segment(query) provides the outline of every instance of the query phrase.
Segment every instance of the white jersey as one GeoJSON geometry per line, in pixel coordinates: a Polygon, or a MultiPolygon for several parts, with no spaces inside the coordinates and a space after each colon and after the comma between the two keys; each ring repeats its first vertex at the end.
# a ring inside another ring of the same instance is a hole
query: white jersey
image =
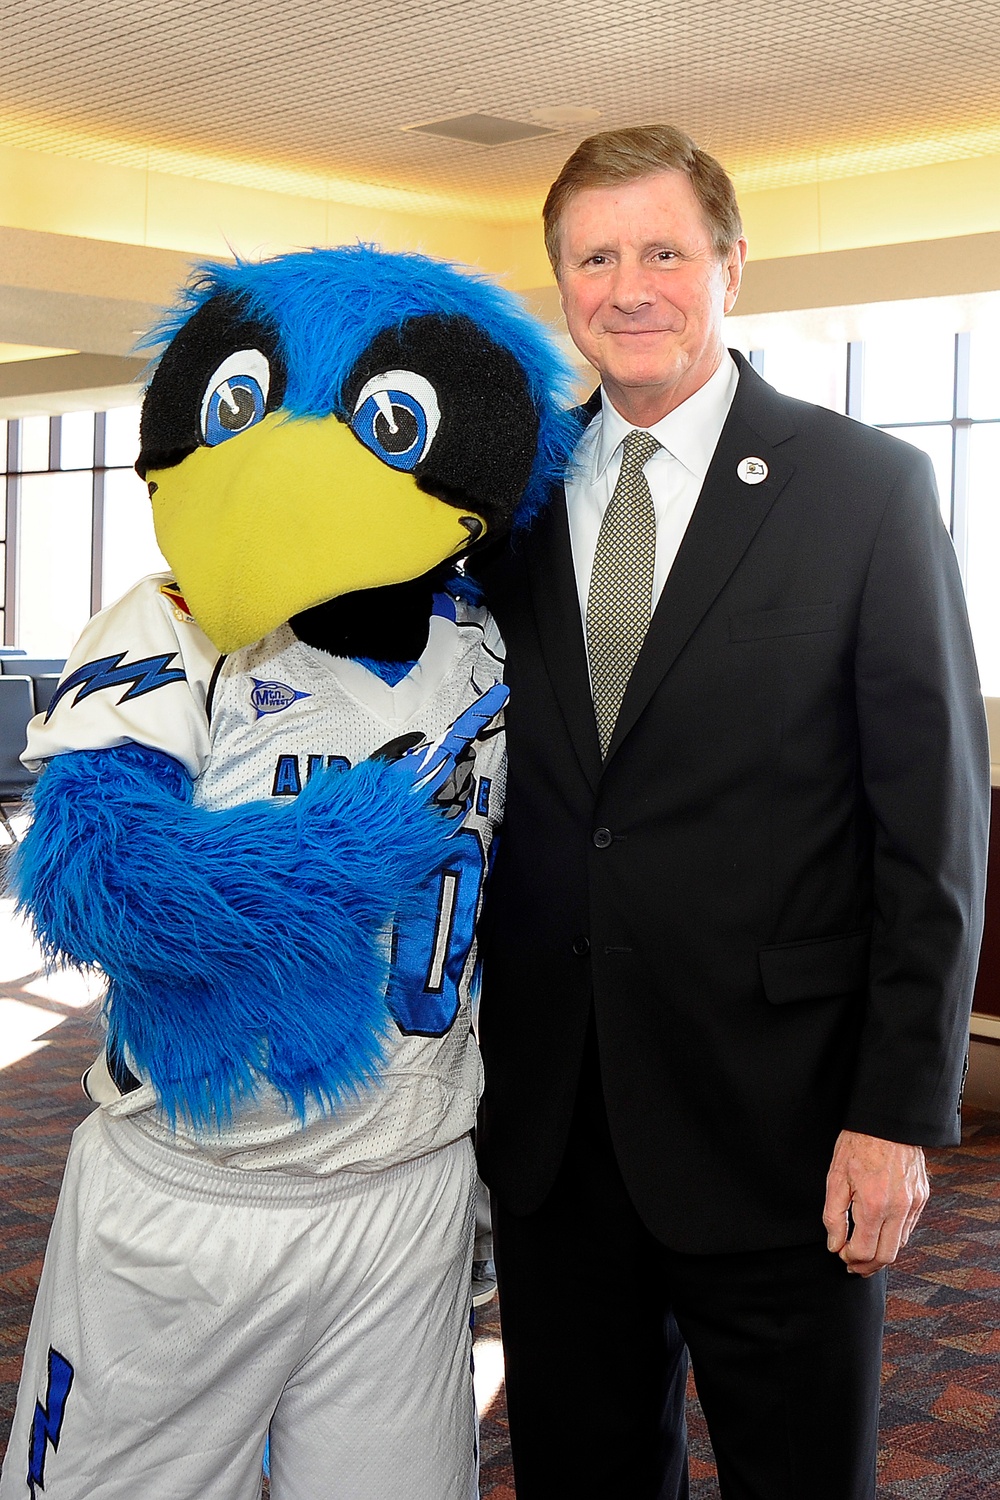
{"type": "MultiPolygon", "coordinates": [[[[503,648],[488,611],[438,595],[427,645],[417,665],[394,688],[355,661],[336,659],[299,641],[287,624],[251,646],[221,658],[200,630],[168,574],[147,578],[90,622],[69,659],[48,715],[31,721],[24,760],[33,770],[58,753],[138,743],[180,760],[194,778],[194,803],[213,811],[264,798],[292,798],[321,767],[356,763],[403,734],[418,731],[432,741],[503,675],[503,648]]],[[[331,1114],[309,1104],[304,1121],[262,1080],[256,1099],[235,1107],[232,1121],[216,1131],[171,1130],[149,1082],[103,1106],[112,1115],[130,1115],[157,1137],[225,1165],[300,1173],[382,1170],[444,1146],[472,1129],[481,1085],[481,1065],[472,1031],[471,992],[476,960],[475,928],[493,831],[502,814],[505,786],[504,735],[495,727],[476,743],[472,802],[455,845],[459,854],[442,874],[437,918],[425,931],[396,934],[393,975],[426,974],[423,989],[389,980],[388,1003],[396,1021],[380,1080],[331,1114]]]]}

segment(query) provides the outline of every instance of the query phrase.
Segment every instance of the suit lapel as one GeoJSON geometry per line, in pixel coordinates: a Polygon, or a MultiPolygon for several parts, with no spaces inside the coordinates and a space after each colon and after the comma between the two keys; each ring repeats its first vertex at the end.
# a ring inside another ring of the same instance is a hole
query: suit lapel
{"type": "Polygon", "coordinates": [[[689,525],[663,589],[642,648],[629,681],[608,752],[609,760],[638,720],[665,675],[735,569],[794,469],[776,450],[776,445],[794,433],[786,404],[736,355],[741,376],[734,401],[689,525]],[[754,486],[741,481],[736,468],[746,457],[762,458],[768,466],[767,478],[754,486]]]}
{"type": "Polygon", "coordinates": [[[564,493],[559,486],[532,531],[526,549],[530,590],[543,660],[582,769],[592,787],[596,788],[601,769],[600,747],[592,701],[584,632],[574,571],[564,493]]]}

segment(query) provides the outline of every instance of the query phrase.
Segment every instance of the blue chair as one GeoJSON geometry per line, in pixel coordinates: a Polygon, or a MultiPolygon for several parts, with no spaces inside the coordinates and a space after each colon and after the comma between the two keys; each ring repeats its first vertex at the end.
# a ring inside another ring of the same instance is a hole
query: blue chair
{"type": "Polygon", "coordinates": [[[0,646],[0,658],[8,657],[25,656],[26,654],[25,648],[9,646],[0,646]]]}
{"type": "Polygon", "coordinates": [[[60,673],[47,673],[33,677],[34,688],[35,708],[36,713],[45,713],[48,709],[60,679],[60,673]]]}
{"type": "Polygon", "coordinates": [[[61,674],[65,666],[65,658],[33,658],[20,655],[13,659],[0,658],[0,670],[5,674],[9,672],[18,675],[27,675],[33,677],[55,673],[61,674]]]}
{"type": "Polygon", "coordinates": [[[0,824],[6,832],[11,843],[16,842],[16,835],[4,807],[5,803],[19,803],[38,778],[23,767],[19,758],[25,747],[27,726],[35,711],[34,683],[29,675],[6,674],[0,675],[0,824]]]}

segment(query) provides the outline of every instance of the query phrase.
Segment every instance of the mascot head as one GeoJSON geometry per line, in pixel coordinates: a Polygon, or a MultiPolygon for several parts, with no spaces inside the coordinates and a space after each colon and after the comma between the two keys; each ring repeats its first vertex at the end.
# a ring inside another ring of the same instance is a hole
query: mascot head
{"type": "Polygon", "coordinates": [[[473,273],[414,254],[388,254],[360,245],[292,253],[256,264],[199,266],[179,307],[148,335],[147,346],[166,344],[144,398],[138,471],[149,485],[158,541],[191,612],[214,644],[225,653],[249,644],[287,620],[312,643],[347,642],[343,654],[415,655],[421,613],[426,624],[423,581],[441,581],[469,551],[531,522],[571,452],[579,428],[570,412],[570,375],[552,340],[511,295],[473,273]],[[380,595],[379,619],[398,618],[396,637],[375,643],[366,636],[364,603],[374,591],[380,595]],[[400,605],[386,612],[385,590],[394,590],[400,605]]]}

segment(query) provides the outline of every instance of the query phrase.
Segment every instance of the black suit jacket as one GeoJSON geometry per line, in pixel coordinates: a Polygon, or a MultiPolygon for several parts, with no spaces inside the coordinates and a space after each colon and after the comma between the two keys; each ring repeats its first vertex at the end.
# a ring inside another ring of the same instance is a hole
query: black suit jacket
{"type": "Polygon", "coordinates": [[[478,1139],[482,1174],[507,1208],[523,1214],[540,1205],[553,1182],[567,1137],[589,1013],[594,1009],[609,1121],[624,1178],[646,1225],[671,1248],[702,1253],[795,1244],[821,1237],[824,1180],[837,1133],[844,1127],[903,1142],[944,1145],[958,1140],[958,1104],[982,918],[989,784],[985,720],[956,558],[940,516],[930,464],[915,448],[823,409],[780,396],[736,355],[741,374],[733,407],[626,692],[607,760],[601,763],[562,493],[525,538],[481,569],[489,600],[507,643],[509,785],[506,814],[481,933],[484,982],[480,1022],[487,1081],[478,1139]],[[736,473],[746,456],[766,462],[767,480],[748,486],[736,473]]]}

